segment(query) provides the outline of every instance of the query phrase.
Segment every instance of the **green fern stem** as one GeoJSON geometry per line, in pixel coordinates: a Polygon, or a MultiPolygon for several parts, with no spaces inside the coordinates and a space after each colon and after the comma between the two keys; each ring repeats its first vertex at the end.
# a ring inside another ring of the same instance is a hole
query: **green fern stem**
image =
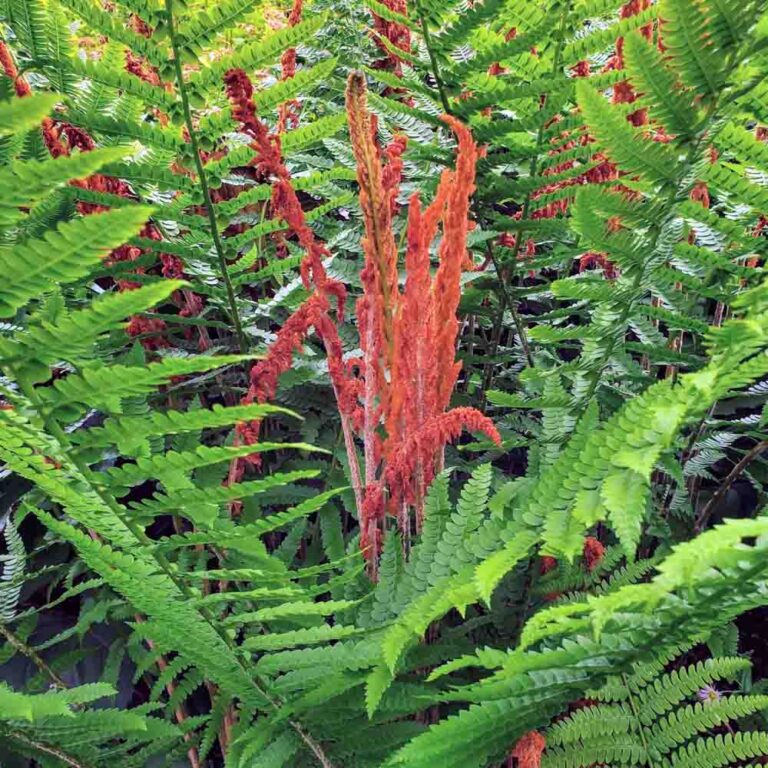
{"type": "Polygon", "coordinates": [[[499,279],[502,292],[497,316],[494,321],[489,355],[491,359],[485,366],[483,380],[478,399],[479,407],[484,408],[485,404],[485,394],[491,386],[493,375],[493,365],[492,358],[496,355],[501,339],[504,312],[509,309],[522,347],[526,362],[528,367],[533,368],[535,365],[525,327],[518,311],[518,304],[510,293],[509,276],[505,274],[494,253],[490,242],[486,240],[486,252],[492,263],[499,279]]]}
{"type": "Polygon", "coordinates": [[[694,531],[698,534],[704,529],[711,515],[727,493],[733,484],[741,475],[745,471],[749,464],[760,456],[764,452],[768,449],[768,440],[764,440],[759,442],[749,450],[733,468],[726,478],[722,481],[720,485],[698,515],[695,522],[694,531]]]}
{"type": "MultiPolygon", "coordinates": [[[[496,260],[490,253],[490,245],[487,245],[502,288],[502,297],[492,333],[490,357],[494,358],[499,346],[504,313],[509,306],[525,355],[528,367],[535,367],[524,325],[517,310],[518,304],[509,293],[509,282],[521,248],[525,229],[522,225],[517,234],[510,259],[512,268],[505,274],[496,260]]],[[[567,23],[571,13],[571,0],[566,5],[560,19],[558,30],[551,74],[556,76],[562,65],[562,59],[567,23]]],[[[545,131],[545,123],[542,119],[538,129],[534,151],[529,167],[529,178],[534,178],[537,172],[545,131]]],[[[484,373],[484,380],[481,391],[481,405],[492,379],[492,363],[489,362],[484,373]]],[[[533,190],[526,192],[522,209],[521,222],[525,222],[529,216],[533,190]]],[[[539,112],[542,112],[546,104],[546,94],[540,101],[539,112]]]]}
{"type": "MultiPolygon", "coordinates": [[[[678,178],[677,184],[673,184],[663,210],[671,210],[676,200],[690,185],[686,185],[686,181],[705,141],[712,141],[718,130],[712,130],[713,125],[716,127],[723,94],[727,89],[723,88],[707,107],[698,132],[690,143],[690,147],[678,178]]],[[[582,401],[582,409],[588,404],[596,390],[603,372],[611,357],[615,348],[615,337],[611,337],[609,345],[592,374],[589,389],[582,401]]],[[[629,298],[624,304],[618,323],[625,327],[631,312],[634,308],[645,274],[644,267],[640,267],[631,287],[629,298]]],[[[749,39],[731,51],[724,71],[728,74],[723,78],[726,83],[739,62],[743,61],[745,47],[749,47],[749,39]]],[[[654,223],[655,234],[650,252],[654,253],[660,235],[670,217],[658,224],[654,223]]]]}
{"type": "Polygon", "coordinates": [[[196,131],[193,124],[190,105],[183,74],[179,47],[176,35],[173,11],[173,0],[165,0],[168,28],[174,59],[174,67],[187,131],[189,135],[193,157],[197,172],[204,204],[209,222],[213,244],[216,252],[226,292],[229,309],[240,351],[244,354],[248,352],[248,344],[242,326],[237,307],[235,294],[228,268],[212,202],[207,177],[200,153],[196,131]]]}
{"type": "Polygon", "coordinates": [[[432,44],[431,34],[427,20],[420,3],[418,0],[415,4],[415,8],[419,21],[425,45],[430,61],[432,72],[443,108],[446,114],[452,114],[452,112],[440,71],[437,57],[432,44]]]}
{"type": "MultiPolygon", "coordinates": [[[[718,101],[713,101],[703,122],[703,126],[694,141],[692,141],[681,171],[677,176],[678,182],[672,185],[663,209],[673,211],[670,215],[659,223],[654,222],[652,229],[653,235],[649,251],[652,256],[656,249],[660,237],[666,224],[675,217],[674,204],[687,187],[686,180],[705,140],[711,138],[706,132],[716,117],[718,101]]],[[[589,378],[589,387],[582,399],[582,410],[594,396],[604,371],[616,347],[616,336],[612,334],[605,351],[594,368],[589,378]]],[[[629,318],[641,293],[646,271],[647,263],[641,265],[630,287],[628,297],[623,303],[622,310],[615,327],[625,328],[629,318]]]]}
{"type": "MultiPolygon", "coordinates": [[[[683,165],[683,172],[678,175],[679,182],[672,185],[664,206],[664,210],[673,210],[675,202],[680,194],[682,185],[706,135],[706,131],[702,130],[696,140],[692,142],[683,165]]],[[[611,336],[605,351],[594,368],[589,378],[589,387],[582,399],[582,410],[590,402],[596,391],[603,374],[616,346],[616,336],[611,336]]],[[[646,264],[642,264],[632,282],[627,299],[623,303],[622,310],[615,327],[625,328],[637,300],[642,291],[643,282],[646,275],[646,264]]],[[[654,222],[652,228],[653,234],[652,243],[649,250],[652,257],[658,244],[658,240],[666,224],[675,216],[674,212],[660,223],[654,222]]]]}
{"type": "Polygon", "coordinates": [[[649,746],[646,737],[645,729],[639,715],[636,702],[633,694],[628,683],[628,679],[626,673],[622,673],[621,678],[628,695],[628,702],[633,715],[638,725],[638,730],[643,746],[647,768],[655,768],[654,762],[652,761],[649,746]]]}
{"type": "Polygon", "coordinates": [[[73,757],[63,750],[59,748],[37,741],[18,731],[10,731],[6,733],[10,738],[41,753],[55,758],[72,768],[95,768],[92,763],[87,763],[78,758],[73,757]]]}

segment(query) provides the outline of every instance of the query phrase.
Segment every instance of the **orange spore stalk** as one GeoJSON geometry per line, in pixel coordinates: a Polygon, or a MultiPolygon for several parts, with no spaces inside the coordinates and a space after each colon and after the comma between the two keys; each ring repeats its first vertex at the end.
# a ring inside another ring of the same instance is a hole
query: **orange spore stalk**
{"type": "Polygon", "coordinates": [[[392,216],[400,178],[405,139],[399,136],[384,152],[378,146],[375,133],[376,126],[367,109],[364,77],[356,72],[350,76],[347,91],[347,107],[350,135],[356,159],[365,232],[362,244],[365,262],[361,275],[364,292],[357,305],[364,382],[363,419],[366,494],[361,513],[361,544],[368,555],[372,577],[380,546],[384,517],[388,513],[398,519],[404,540],[410,535],[412,511],[417,531],[422,523],[425,490],[442,464],[443,447],[467,429],[483,432],[498,444],[501,440],[492,422],[473,408],[447,410],[461,365],[455,361],[455,346],[459,328],[457,316],[462,271],[471,267],[465,244],[469,227],[469,202],[473,189],[478,151],[468,129],[451,116],[443,118],[458,138],[456,169],[443,172],[433,201],[423,210],[417,193],[410,198],[407,228],[406,279],[402,291],[398,279],[398,252],[392,228],[392,216]],[[431,245],[440,230],[442,235],[435,275],[431,273],[431,245]]]}
{"type": "MultiPolygon", "coordinates": [[[[501,439],[491,420],[472,408],[447,409],[461,366],[455,360],[461,273],[471,267],[466,248],[470,198],[473,191],[478,151],[468,129],[452,117],[443,118],[458,138],[456,168],[443,171],[434,200],[423,209],[417,194],[410,199],[405,260],[407,278],[401,290],[398,275],[398,250],[393,231],[406,139],[398,136],[385,150],[376,141],[376,122],[367,109],[364,77],[354,73],[347,87],[347,109],[350,134],[357,165],[360,204],[365,226],[361,280],[364,292],[355,305],[362,358],[346,362],[329,299],[335,298],[340,318],[346,288],[326,275],[322,262],[330,253],[308,225],[281,153],[279,131],[272,133],[256,114],[250,81],[242,70],[230,70],[225,76],[226,90],[242,132],[251,138],[255,156],[252,164],[263,179],[272,181],[271,214],[281,219],[305,251],[301,275],[310,296],[283,325],[263,360],[253,367],[246,402],[265,402],[275,397],[280,375],[291,367],[294,356],[312,332],[323,341],[342,426],[360,521],[361,545],[369,564],[369,573],[375,580],[386,514],[397,517],[404,539],[409,535],[414,517],[417,531],[422,523],[425,490],[442,465],[443,447],[467,429],[483,432],[498,445],[501,439]],[[436,273],[431,270],[431,246],[439,232],[441,236],[436,273]],[[364,483],[358,466],[356,439],[362,440],[365,470],[364,483]]],[[[248,444],[258,439],[260,424],[251,423],[238,427],[238,439],[248,444]]],[[[242,464],[232,470],[229,481],[236,481],[245,469],[242,464]]]]}

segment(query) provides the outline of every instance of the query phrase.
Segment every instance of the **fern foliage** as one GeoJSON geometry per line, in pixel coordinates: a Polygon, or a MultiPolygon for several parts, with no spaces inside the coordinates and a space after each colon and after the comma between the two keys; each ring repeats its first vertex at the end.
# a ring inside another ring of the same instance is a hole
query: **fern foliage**
{"type": "Polygon", "coordinates": [[[12,768],[106,767],[295,768],[530,768],[758,766],[768,759],[766,668],[761,648],[768,591],[766,488],[768,368],[768,289],[764,272],[768,223],[768,92],[764,79],[768,14],[757,0],[476,0],[373,0],[266,5],[239,0],[5,0],[0,6],[0,762],[12,768]],[[423,307],[447,306],[450,281],[462,287],[444,333],[457,336],[453,402],[495,441],[458,437],[439,419],[393,440],[436,376],[408,337],[405,315],[424,308],[393,304],[393,294],[424,285],[423,307]],[[342,83],[367,84],[372,133],[351,144],[342,83]],[[455,165],[457,120],[478,148],[474,190],[466,191],[470,169],[455,165]],[[398,458],[385,484],[375,483],[382,453],[398,458]],[[393,372],[413,386],[414,403],[389,386],[393,372]],[[459,192],[473,195],[469,214],[457,218],[459,192]],[[424,513],[412,522],[407,509],[417,494],[424,513]],[[374,516],[376,541],[360,523],[374,516]]]}

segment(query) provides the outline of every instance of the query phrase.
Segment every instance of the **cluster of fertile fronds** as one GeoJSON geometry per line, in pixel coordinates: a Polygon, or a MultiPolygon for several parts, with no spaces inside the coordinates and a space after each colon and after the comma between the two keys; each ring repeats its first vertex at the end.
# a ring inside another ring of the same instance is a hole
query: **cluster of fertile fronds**
{"type": "MultiPolygon", "coordinates": [[[[290,367],[293,355],[313,327],[325,344],[330,374],[340,412],[361,521],[361,545],[368,554],[373,574],[381,546],[383,521],[387,511],[398,518],[404,536],[410,531],[410,509],[415,511],[417,531],[422,524],[424,492],[441,465],[443,447],[467,429],[483,432],[498,444],[501,440],[491,421],[470,407],[446,412],[461,364],[454,362],[461,272],[469,266],[466,248],[469,202],[473,189],[477,150],[467,129],[454,119],[445,118],[460,140],[456,169],[444,171],[433,202],[423,211],[417,194],[410,198],[405,289],[401,292],[398,282],[398,256],[392,227],[406,141],[400,136],[383,152],[376,143],[375,126],[365,104],[365,83],[361,75],[351,75],[347,92],[348,121],[357,163],[366,234],[363,245],[365,263],[360,275],[364,291],[356,306],[362,359],[345,366],[336,326],[329,314],[328,295],[336,296],[340,316],[345,292],[341,284],[327,277],[321,260],[330,254],[309,227],[280,152],[280,139],[256,116],[250,82],[242,71],[229,71],[226,76],[227,92],[243,131],[252,138],[257,172],[272,183],[272,214],[283,219],[305,252],[301,275],[312,294],[281,328],[265,359],[253,367],[247,401],[266,402],[275,396],[279,375],[290,367]],[[365,462],[365,488],[362,496],[351,430],[362,436],[365,462]],[[431,246],[442,223],[438,271],[431,277],[431,246]]],[[[246,442],[258,438],[258,424],[240,428],[246,442]]]]}
{"type": "Polygon", "coordinates": [[[443,171],[433,202],[422,211],[418,192],[409,199],[405,288],[401,292],[398,282],[398,255],[392,227],[392,213],[398,190],[405,139],[399,138],[383,153],[376,142],[376,126],[367,109],[364,77],[353,73],[348,82],[347,103],[351,140],[357,162],[361,205],[365,223],[363,284],[364,292],[357,305],[365,395],[363,402],[362,429],[365,452],[366,495],[361,515],[361,543],[374,561],[379,552],[381,524],[386,510],[398,517],[402,534],[407,539],[410,529],[410,508],[415,510],[417,531],[421,528],[425,490],[441,467],[443,446],[466,429],[484,432],[497,443],[501,440],[492,422],[474,409],[462,408],[446,412],[461,365],[454,361],[458,324],[457,313],[462,270],[469,266],[466,245],[470,196],[473,192],[477,149],[467,128],[451,117],[443,118],[458,137],[456,169],[443,171]],[[438,272],[431,276],[431,246],[442,223],[438,272]],[[384,437],[378,431],[383,423],[384,437]]]}

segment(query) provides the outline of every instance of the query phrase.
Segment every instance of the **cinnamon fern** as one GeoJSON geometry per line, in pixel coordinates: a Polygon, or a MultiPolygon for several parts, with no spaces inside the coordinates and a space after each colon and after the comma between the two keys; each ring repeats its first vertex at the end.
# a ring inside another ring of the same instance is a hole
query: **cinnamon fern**
{"type": "Polygon", "coordinates": [[[757,0],[474,0],[300,0],[278,5],[233,0],[2,0],[0,18],[0,764],[13,768],[283,768],[533,768],[758,766],[768,761],[765,633],[767,562],[768,283],[764,272],[768,218],[767,12],[757,0]]]}

